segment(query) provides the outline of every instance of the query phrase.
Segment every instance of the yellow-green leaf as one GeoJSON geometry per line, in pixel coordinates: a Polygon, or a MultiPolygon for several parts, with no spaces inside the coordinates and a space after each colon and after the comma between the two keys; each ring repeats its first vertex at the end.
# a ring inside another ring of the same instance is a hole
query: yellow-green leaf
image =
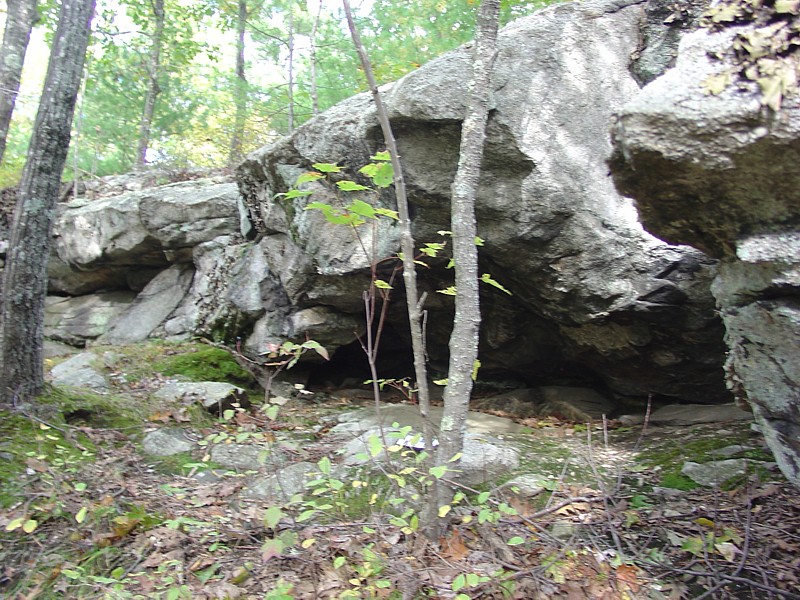
{"type": "Polygon", "coordinates": [[[76,522],[80,524],[83,523],[88,513],[88,509],[84,505],[78,512],[75,516],[75,518],[76,522]]]}
{"type": "Polygon", "coordinates": [[[323,173],[337,173],[342,171],[342,168],[335,164],[329,163],[314,163],[312,166],[319,171],[323,173]]]}
{"type": "Polygon", "coordinates": [[[13,531],[17,529],[21,528],[26,519],[23,518],[14,519],[7,524],[5,528],[6,531],[13,531]]]}
{"type": "Polygon", "coordinates": [[[38,526],[38,522],[33,519],[29,519],[23,524],[22,528],[25,533],[32,533],[38,526]]]}
{"type": "Polygon", "coordinates": [[[449,513],[451,509],[451,505],[442,505],[444,506],[440,506],[438,510],[438,514],[439,518],[443,518],[449,513]]]}

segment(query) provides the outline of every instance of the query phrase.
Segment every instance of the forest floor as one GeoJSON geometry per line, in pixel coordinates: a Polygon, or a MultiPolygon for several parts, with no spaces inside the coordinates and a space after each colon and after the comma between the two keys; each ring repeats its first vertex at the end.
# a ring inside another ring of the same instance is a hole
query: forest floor
{"type": "Polygon", "coordinates": [[[747,423],[668,427],[624,427],[617,423],[580,425],[551,418],[525,420],[526,432],[544,452],[561,457],[562,470],[543,482],[543,492],[527,501],[506,488],[461,489],[441,536],[426,539],[411,497],[426,494],[431,478],[419,462],[388,463],[362,477],[336,479],[337,439],[327,434],[328,424],[351,406],[318,393],[312,401],[299,396],[275,411],[261,405],[215,418],[194,406],[153,400],[152,392],[175,374],[165,367],[172,358],[198,353],[196,346],[151,345],[102,353],[113,389],[102,394],[73,390],[51,390],[37,408],[0,410],[0,597],[19,599],[50,598],[389,598],[486,598],[642,599],[647,598],[800,598],[800,500],[796,491],[769,464],[716,488],[699,487],[679,473],[684,460],[703,462],[716,450],[740,446],[740,454],[764,460],[763,440],[747,423]],[[207,459],[208,445],[236,442],[264,447],[290,437],[299,441],[295,451],[319,465],[320,474],[303,493],[282,505],[244,499],[240,493],[253,473],[217,469],[207,459]],[[142,434],[157,427],[185,427],[205,443],[194,452],[163,459],[143,454],[142,434]],[[588,457],[588,469],[572,470],[571,456],[588,457]]]}

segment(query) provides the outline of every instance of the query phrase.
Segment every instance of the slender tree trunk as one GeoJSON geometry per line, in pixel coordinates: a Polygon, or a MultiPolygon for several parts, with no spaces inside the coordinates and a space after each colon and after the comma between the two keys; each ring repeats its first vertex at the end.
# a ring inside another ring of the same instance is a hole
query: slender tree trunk
{"type": "Polygon", "coordinates": [[[245,60],[245,36],[248,13],[247,0],[238,0],[238,7],[236,27],[237,36],[236,41],[236,56],[234,94],[235,109],[234,128],[230,146],[229,163],[232,166],[242,159],[243,154],[242,149],[245,127],[247,118],[248,98],[248,82],[246,77],[245,60]]]}
{"type": "Polygon", "coordinates": [[[0,49],[0,162],[2,162],[5,150],[10,123],[19,89],[25,57],[32,29],[38,18],[36,0],[7,0],[7,10],[5,27],[2,45],[0,49]]]}
{"type": "Polygon", "coordinates": [[[146,163],[147,151],[149,147],[156,102],[161,91],[159,81],[161,73],[161,54],[163,42],[163,34],[165,19],[165,13],[164,0],[153,0],[154,28],[147,69],[148,75],[148,85],[139,132],[136,159],[136,168],[143,168],[146,163]]]}
{"type": "Polygon", "coordinates": [[[3,279],[0,360],[0,400],[6,403],[25,401],[40,393],[44,385],[43,368],[43,337],[44,305],[47,283],[47,266],[50,250],[50,237],[61,177],[66,161],[73,115],[80,84],[95,2],[91,0],[63,0],[44,87],[20,186],[11,233],[11,243],[3,279]]]}
{"type": "Polygon", "coordinates": [[[316,116],[320,113],[319,106],[319,102],[317,84],[317,61],[316,52],[317,34],[321,17],[321,13],[323,4],[322,0],[319,0],[318,6],[311,33],[310,46],[310,91],[312,106],[312,114],[316,116]]]}
{"type": "Polygon", "coordinates": [[[430,455],[432,451],[433,433],[429,418],[430,406],[422,322],[422,306],[424,302],[424,296],[420,299],[418,290],[414,258],[415,250],[408,203],[402,167],[397,146],[386,109],[382,101],[369,59],[352,16],[349,0],[342,0],[350,32],[376,106],[376,110],[386,145],[390,154],[394,175],[395,193],[401,230],[401,249],[403,256],[403,277],[405,286],[417,390],[420,413],[423,419],[426,450],[430,455]]]}
{"type": "MultiPolygon", "coordinates": [[[[452,186],[451,221],[456,292],[454,325],[449,344],[449,363],[448,380],[443,399],[444,408],[436,460],[437,465],[446,465],[458,469],[458,462],[448,462],[462,452],[466,430],[466,421],[473,384],[472,374],[477,360],[480,322],[478,260],[476,237],[475,200],[479,186],[486,126],[488,120],[491,72],[495,56],[499,14],[499,0],[483,0],[479,9],[467,114],[463,123],[458,169],[452,186]]],[[[445,483],[437,482],[433,496],[433,510],[452,501],[452,490],[445,483]]]]}
{"type": "Polygon", "coordinates": [[[287,43],[288,53],[288,88],[287,92],[288,96],[288,133],[292,133],[295,126],[294,84],[294,48],[295,42],[294,37],[295,33],[294,12],[293,6],[290,4],[289,10],[288,37],[287,43]]]}

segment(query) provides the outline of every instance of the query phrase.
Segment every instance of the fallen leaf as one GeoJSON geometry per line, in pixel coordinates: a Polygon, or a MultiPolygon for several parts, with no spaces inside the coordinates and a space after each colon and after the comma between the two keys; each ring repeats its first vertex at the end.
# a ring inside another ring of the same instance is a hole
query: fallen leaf
{"type": "Polygon", "coordinates": [[[616,578],[618,583],[625,585],[634,593],[638,592],[641,585],[638,579],[638,569],[634,566],[622,564],[615,571],[616,578]]]}
{"type": "Polygon", "coordinates": [[[445,557],[454,560],[460,560],[469,554],[470,550],[466,545],[461,535],[458,530],[454,530],[450,537],[444,537],[440,538],[440,542],[441,554],[445,557]]]}

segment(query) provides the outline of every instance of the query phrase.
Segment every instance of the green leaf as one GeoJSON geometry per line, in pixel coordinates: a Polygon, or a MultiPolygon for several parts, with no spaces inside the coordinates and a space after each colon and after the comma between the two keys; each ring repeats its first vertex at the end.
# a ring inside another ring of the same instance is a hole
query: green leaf
{"type": "Polygon", "coordinates": [[[87,484],[83,482],[79,482],[74,484],[74,489],[79,492],[85,491],[87,488],[87,484]]]}
{"type": "Polygon", "coordinates": [[[443,518],[450,512],[452,507],[449,505],[444,505],[439,507],[438,512],[438,516],[439,518],[443,518]]]}
{"type": "Polygon", "coordinates": [[[22,530],[26,533],[32,533],[38,526],[38,522],[34,519],[28,519],[22,526],[22,530]]]}
{"type": "Polygon", "coordinates": [[[310,509],[302,512],[297,518],[297,522],[302,522],[308,520],[314,516],[318,511],[315,509],[310,509]]]}
{"type": "Polygon", "coordinates": [[[482,505],[486,503],[492,493],[487,491],[488,492],[483,492],[478,495],[477,499],[477,503],[482,505]]]}
{"type": "Polygon", "coordinates": [[[22,527],[22,526],[25,521],[25,517],[19,518],[14,519],[7,524],[5,528],[6,531],[13,531],[22,527]]]}
{"type": "Polygon", "coordinates": [[[84,506],[76,513],[75,518],[76,522],[80,524],[83,523],[88,513],[88,508],[84,506]]]}
{"type": "Polygon", "coordinates": [[[317,465],[322,473],[326,475],[329,475],[331,471],[331,460],[326,456],[318,461],[317,465]]]}
{"type": "Polygon", "coordinates": [[[337,173],[342,171],[342,168],[335,164],[329,163],[314,163],[312,166],[319,171],[323,173],[337,173]]]}
{"type": "Polygon", "coordinates": [[[518,536],[514,536],[507,541],[507,545],[512,546],[520,545],[524,543],[526,543],[525,542],[524,538],[518,536]]]}
{"type": "Polygon", "coordinates": [[[374,284],[376,288],[390,290],[394,288],[388,283],[380,279],[376,279],[373,283],[374,284]]]}
{"type": "Polygon", "coordinates": [[[370,205],[362,200],[356,199],[346,208],[351,212],[360,216],[367,218],[375,218],[376,212],[375,208],[370,205]]]}
{"type": "Polygon", "coordinates": [[[477,377],[479,370],[481,366],[481,361],[477,359],[474,362],[471,377],[473,381],[477,381],[477,377]]]}
{"type": "Polygon", "coordinates": [[[264,515],[264,522],[265,526],[271,529],[274,529],[281,519],[287,515],[283,512],[280,507],[275,506],[271,506],[265,510],[264,515]]]}
{"type": "Polygon", "coordinates": [[[307,172],[300,175],[295,182],[295,186],[299,186],[305,183],[318,180],[324,177],[323,173],[315,172],[307,172]]]}
{"type": "Polygon", "coordinates": [[[459,460],[463,456],[463,452],[458,452],[447,461],[449,463],[455,462],[459,460]]]}
{"type": "Polygon", "coordinates": [[[439,466],[434,466],[429,469],[429,473],[437,479],[441,479],[446,473],[448,469],[443,464],[439,466]]]}
{"type": "Polygon", "coordinates": [[[370,188],[366,186],[359,184],[349,180],[344,180],[336,182],[338,188],[343,191],[359,191],[370,190],[370,188]]]}
{"type": "Polygon", "coordinates": [[[379,151],[374,155],[370,158],[374,161],[391,161],[391,155],[389,151],[379,151]]]}
{"type": "Polygon", "coordinates": [[[456,288],[455,286],[451,286],[449,287],[441,290],[437,290],[437,292],[445,295],[449,295],[454,296],[457,294],[456,288]]]}
{"type": "Polygon", "coordinates": [[[480,280],[483,282],[493,286],[507,294],[512,295],[510,291],[509,291],[498,282],[491,278],[490,274],[485,273],[481,275],[480,280]]]}
{"type": "Polygon", "coordinates": [[[333,560],[333,565],[334,569],[337,569],[343,566],[346,562],[346,558],[343,556],[338,556],[333,560]]]}
{"type": "Polygon", "coordinates": [[[445,379],[441,379],[435,380],[433,382],[434,384],[440,386],[444,386],[448,385],[449,378],[443,378],[445,379]]]}
{"type": "Polygon", "coordinates": [[[459,573],[453,580],[451,586],[452,591],[456,592],[465,587],[466,585],[466,577],[463,573],[459,573]]]}
{"type": "Polygon", "coordinates": [[[390,209],[384,208],[376,208],[375,211],[377,215],[389,218],[393,220],[399,220],[399,216],[398,212],[390,209]]]}
{"type": "Polygon", "coordinates": [[[394,171],[390,162],[384,162],[380,163],[374,163],[366,165],[359,170],[363,174],[370,178],[377,187],[385,188],[392,184],[394,179],[394,171]]]}
{"type": "Polygon", "coordinates": [[[330,360],[328,351],[318,342],[314,340],[308,340],[302,344],[300,348],[307,349],[311,349],[315,351],[322,357],[326,360],[330,360]]]}
{"type": "Polygon", "coordinates": [[[277,194],[276,197],[277,198],[282,196],[285,199],[289,200],[300,197],[309,196],[315,192],[308,190],[303,190],[291,189],[286,192],[287,193],[277,194]]]}
{"type": "Polygon", "coordinates": [[[380,454],[383,450],[383,446],[381,440],[377,435],[371,435],[368,440],[368,449],[370,456],[374,458],[380,454]]]}

